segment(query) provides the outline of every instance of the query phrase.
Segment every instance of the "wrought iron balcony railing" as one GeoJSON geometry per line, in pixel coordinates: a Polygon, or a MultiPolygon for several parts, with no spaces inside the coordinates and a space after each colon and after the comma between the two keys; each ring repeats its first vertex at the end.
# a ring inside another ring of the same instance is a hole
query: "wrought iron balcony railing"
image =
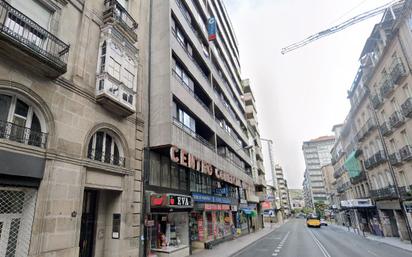
{"type": "Polygon", "coordinates": [[[398,187],[399,193],[402,199],[411,199],[412,197],[412,186],[400,186],[402,187],[398,187]]]}
{"type": "Polygon", "coordinates": [[[389,97],[393,91],[394,89],[394,84],[391,77],[387,75],[384,75],[383,79],[382,77],[380,92],[383,97],[389,97]]]}
{"type": "Polygon", "coordinates": [[[32,129],[16,125],[16,124],[0,120],[0,138],[25,144],[39,147],[44,148],[46,147],[48,134],[41,132],[33,130],[32,129]]]}
{"type": "Polygon", "coordinates": [[[378,165],[386,161],[386,159],[387,159],[385,154],[384,151],[381,150],[379,151],[374,154],[374,158],[376,162],[376,165],[378,165]]]}
{"type": "Polygon", "coordinates": [[[99,151],[95,149],[90,149],[88,152],[87,158],[105,163],[114,165],[122,167],[125,167],[125,160],[127,160],[123,157],[118,155],[114,155],[109,153],[105,153],[101,151],[99,151]]]}
{"type": "Polygon", "coordinates": [[[391,199],[398,198],[395,186],[391,185],[387,186],[387,187],[374,190],[370,190],[370,194],[372,198],[377,199],[391,199]]]}
{"type": "Polygon", "coordinates": [[[399,152],[400,152],[401,157],[403,161],[407,161],[412,159],[412,146],[408,145],[405,145],[405,146],[401,148],[399,152]]]}
{"type": "Polygon", "coordinates": [[[119,24],[122,29],[135,41],[137,41],[137,35],[135,32],[138,26],[137,22],[133,19],[133,18],[127,11],[118,1],[114,0],[104,0],[104,4],[106,8],[103,14],[104,23],[119,24]]]}
{"type": "Polygon", "coordinates": [[[395,84],[398,84],[401,79],[405,77],[407,73],[404,65],[400,58],[396,58],[393,62],[392,64],[392,68],[390,73],[392,80],[395,84]]]}
{"type": "Polygon", "coordinates": [[[366,129],[365,133],[367,134],[372,131],[372,130],[376,128],[376,123],[374,119],[372,118],[368,119],[368,120],[366,124],[366,129]]]}
{"type": "Polygon", "coordinates": [[[392,130],[389,122],[387,121],[386,121],[382,123],[380,127],[380,130],[383,136],[387,136],[391,134],[392,132],[392,130]]]}
{"type": "Polygon", "coordinates": [[[401,106],[402,112],[405,117],[412,117],[412,97],[410,97],[405,100],[405,101],[401,106]]]}
{"type": "Polygon", "coordinates": [[[383,100],[379,93],[375,94],[372,98],[372,105],[374,109],[378,109],[383,103],[383,100]]]}
{"type": "Polygon", "coordinates": [[[399,152],[395,152],[389,155],[389,159],[390,163],[394,166],[398,166],[402,164],[402,160],[401,156],[399,152]]]}
{"type": "Polygon", "coordinates": [[[53,69],[47,72],[49,76],[59,76],[67,71],[67,59],[69,50],[69,46],[25,15],[13,7],[4,0],[0,0],[0,38],[10,43],[22,51],[26,53],[47,66],[53,69]]]}
{"type": "Polygon", "coordinates": [[[396,128],[402,125],[404,121],[404,117],[400,111],[394,111],[392,115],[389,118],[389,120],[391,127],[396,128]]]}

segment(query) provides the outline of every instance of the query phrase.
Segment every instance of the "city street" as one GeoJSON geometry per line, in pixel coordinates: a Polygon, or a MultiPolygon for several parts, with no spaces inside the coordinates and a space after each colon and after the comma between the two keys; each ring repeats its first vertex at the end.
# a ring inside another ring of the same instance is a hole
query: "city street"
{"type": "Polygon", "coordinates": [[[397,256],[395,257],[412,256],[412,252],[407,251],[361,237],[332,226],[323,227],[319,229],[317,228],[307,228],[304,219],[293,219],[275,231],[262,238],[235,255],[237,257],[263,257],[267,256],[290,257],[382,257],[397,256]]]}

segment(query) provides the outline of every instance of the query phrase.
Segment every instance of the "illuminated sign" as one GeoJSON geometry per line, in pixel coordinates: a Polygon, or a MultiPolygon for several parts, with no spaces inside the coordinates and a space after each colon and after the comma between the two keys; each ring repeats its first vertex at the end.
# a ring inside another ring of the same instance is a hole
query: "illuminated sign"
{"type": "Polygon", "coordinates": [[[236,177],[225,171],[220,170],[207,162],[202,160],[199,158],[189,153],[183,149],[179,149],[178,147],[172,146],[170,149],[170,160],[180,165],[197,171],[210,176],[214,175],[217,178],[229,183],[243,188],[248,189],[253,188],[249,184],[236,177]]]}
{"type": "Polygon", "coordinates": [[[193,203],[192,198],[191,196],[175,194],[154,194],[150,196],[150,201],[152,209],[153,208],[191,208],[193,207],[193,203]]]}

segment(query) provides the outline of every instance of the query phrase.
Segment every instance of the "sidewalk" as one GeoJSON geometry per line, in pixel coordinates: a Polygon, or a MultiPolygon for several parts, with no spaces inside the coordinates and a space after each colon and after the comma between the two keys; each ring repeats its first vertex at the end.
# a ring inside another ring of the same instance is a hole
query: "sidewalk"
{"type": "MultiPolygon", "coordinates": [[[[382,243],[389,245],[406,250],[412,252],[412,244],[408,241],[401,241],[399,238],[395,237],[383,237],[374,235],[367,232],[365,232],[365,238],[382,243]]],[[[360,231],[359,233],[352,228],[351,227],[349,232],[348,228],[343,226],[334,224],[329,225],[343,230],[347,232],[355,234],[363,237],[363,233],[360,231]]]]}
{"type": "Polygon", "coordinates": [[[192,254],[191,257],[215,257],[217,256],[222,257],[226,257],[231,256],[252,244],[261,238],[272,232],[287,222],[289,221],[287,219],[284,223],[280,223],[273,224],[272,228],[270,228],[270,223],[265,223],[265,228],[256,232],[239,237],[233,240],[227,241],[216,246],[212,249],[206,249],[192,254]]]}

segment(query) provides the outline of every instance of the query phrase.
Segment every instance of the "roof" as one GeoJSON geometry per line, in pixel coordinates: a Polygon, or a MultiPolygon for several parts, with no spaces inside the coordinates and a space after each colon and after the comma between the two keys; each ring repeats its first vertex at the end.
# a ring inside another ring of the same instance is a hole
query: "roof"
{"type": "Polygon", "coordinates": [[[321,136],[319,137],[305,142],[317,142],[326,141],[335,140],[335,137],[333,136],[321,136]]]}

